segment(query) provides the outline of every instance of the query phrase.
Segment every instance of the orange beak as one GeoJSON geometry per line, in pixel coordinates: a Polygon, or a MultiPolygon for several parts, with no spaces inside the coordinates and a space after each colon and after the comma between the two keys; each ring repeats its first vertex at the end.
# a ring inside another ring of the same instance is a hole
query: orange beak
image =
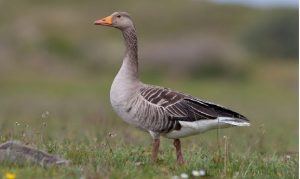
{"type": "Polygon", "coordinates": [[[107,16],[107,17],[97,20],[93,23],[96,25],[102,25],[107,26],[112,25],[112,16],[107,16]]]}

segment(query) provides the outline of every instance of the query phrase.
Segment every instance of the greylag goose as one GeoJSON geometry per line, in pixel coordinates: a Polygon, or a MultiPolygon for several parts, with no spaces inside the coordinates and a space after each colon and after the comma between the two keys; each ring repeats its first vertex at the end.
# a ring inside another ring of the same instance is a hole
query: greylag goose
{"type": "Polygon", "coordinates": [[[136,31],[132,20],[128,13],[124,12],[114,12],[113,14],[99,20],[95,21],[95,25],[114,27],[118,29],[123,33],[126,49],[122,65],[113,81],[110,92],[110,99],[112,106],[115,111],[123,120],[132,125],[145,131],[149,132],[153,139],[152,158],[156,162],[160,143],[160,135],[170,139],[174,139],[174,145],[176,150],[177,164],[183,164],[184,160],[182,155],[181,148],[180,138],[205,132],[212,129],[223,128],[233,126],[250,126],[249,120],[245,116],[219,105],[193,97],[187,94],[167,88],[145,84],[139,80],[138,71],[138,48],[136,31]]]}

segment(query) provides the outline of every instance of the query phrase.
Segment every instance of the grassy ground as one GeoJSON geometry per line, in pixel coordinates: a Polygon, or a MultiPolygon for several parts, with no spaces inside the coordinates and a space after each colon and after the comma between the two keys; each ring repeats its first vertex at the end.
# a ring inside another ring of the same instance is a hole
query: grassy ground
{"type": "Polygon", "coordinates": [[[167,178],[184,173],[191,174],[192,170],[203,169],[206,173],[207,177],[263,178],[298,178],[297,171],[298,169],[297,164],[298,162],[295,156],[288,157],[284,155],[280,155],[276,154],[268,155],[255,152],[235,153],[229,153],[229,155],[220,155],[216,152],[210,151],[205,147],[199,147],[191,149],[186,152],[186,157],[188,164],[184,166],[178,166],[174,164],[174,154],[171,146],[165,147],[158,162],[154,164],[150,161],[150,148],[146,148],[141,146],[121,145],[112,148],[112,152],[111,150],[95,143],[74,145],[70,141],[63,144],[59,144],[51,143],[51,145],[58,145],[54,152],[62,153],[68,158],[73,160],[73,165],[68,168],[54,168],[46,169],[38,167],[18,166],[13,166],[2,165],[0,171],[3,173],[9,171],[13,172],[20,178],[81,178],[79,177],[91,178],[167,178]],[[226,167],[224,161],[225,156],[227,160],[226,167]]]}
{"type": "Polygon", "coordinates": [[[175,161],[175,155],[171,140],[163,139],[158,163],[154,164],[150,161],[151,151],[151,139],[149,135],[131,127],[123,122],[111,109],[108,97],[110,84],[114,75],[104,73],[99,75],[91,74],[73,69],[73,72],[67,73],[61,78],[57,78],[59,71],[55,72],[45,73],[44,69],[27,70],[9,71],[0,76],[1,85],[0,92],[0,138],[1,142],[11,139],[20,140],[44,150],[61,156],[72,161],[72,165],[67,168],[52,168],[46,169],[35,166],[20,166],[0,164],[0,174],[3,175],[7,172],[15,172],[18,178],[161,178],[170,178],[175,175],[179,175],[184,172],[190,174],[192,170],[204,169],[207,177],[264,178],[298,178],[298,67],[296,62],[285,63],[254,63],[250,72],[246,79],[240,80],[220,79],[177,78],[175,80],[167,76],[157,78],[147,73],[141,74],[144,81],[174,88],[208,100],[217,102],[245,114],[251,121],[251,128],[234,128],[211,131],[204,134],[183,139],[182,142],[184,154],[188,164],[184,166],[176,166],[175,161]]]}

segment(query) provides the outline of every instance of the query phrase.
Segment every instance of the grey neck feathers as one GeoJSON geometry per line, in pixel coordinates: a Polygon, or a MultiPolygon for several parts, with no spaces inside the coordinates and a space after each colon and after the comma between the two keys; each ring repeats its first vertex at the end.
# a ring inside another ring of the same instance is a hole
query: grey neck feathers
{"type": "MultiPolygon", "coordinates": [[[[129,27],[127,28],[122,30],[126,48],[125,56],[124,60],[126,60],[129,62],[132,68],[133,69],[130,69],[134,71],[131,71],[137,75],[138,75],[138,48],[136,32],[134,27],[129,27]]],[[[122,62],[124,63],[126,61],[122,62]]]]}

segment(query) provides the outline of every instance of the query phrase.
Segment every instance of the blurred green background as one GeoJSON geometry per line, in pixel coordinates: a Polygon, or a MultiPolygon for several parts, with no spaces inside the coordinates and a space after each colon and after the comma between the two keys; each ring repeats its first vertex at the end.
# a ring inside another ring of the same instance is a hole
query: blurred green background
{"type": "MultiPolygon", "coordinates": [[[[112,110],[109,100],[109,91],[111,83],[120,66],[124,51],[122,35],[118,30],[93,25],[94,20],[104,17],[115,11],[128,11],[134,20],[139,39],[140,74],[143,82],[173,88],[210,101],[226,106],[243,114],[249,118],[252,125],[248,128],[233,128],[220,131],[220,136],[229,135],[232,150],[245,151],[257,151],[271,153],[297,153],[298,149],[298,8],[258,8],[229,4],[216,4],[209,1],[198,1],[194,0],[184,1],[140,1],[136,0],[120,1],[77,1],[58,0],[48,1],[26,0],[20,1],[0,1],[0,140],[16,139],[33,144],[42,144],[46,140],[51,140],[59,143],[68,140],[75,144],[85,141],[103,142],[109,133],[117,134],[116,139],[111,141],[111,145],[124,144],[135,144],[148,146],[151,142],[149,135],[133,128],[122,121],[112,110]]],[[[182,144],[185,148],[205,146],[216,150],[217,144],[216,130],[204,134],[184,139],[182,144]]],[[[162,145],[171,145],[170,141],[162,145]]]]}

